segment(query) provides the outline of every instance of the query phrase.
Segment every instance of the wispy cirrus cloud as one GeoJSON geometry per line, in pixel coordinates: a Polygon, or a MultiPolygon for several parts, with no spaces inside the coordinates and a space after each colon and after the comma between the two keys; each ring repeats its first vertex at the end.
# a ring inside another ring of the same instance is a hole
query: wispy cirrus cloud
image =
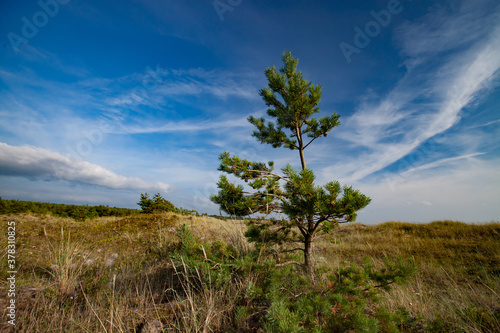
{"type": "Polygon", "coordinates": [[[357,181],[387,167],[405,157],[429,139],[449,129],[458,123],[464,116],[461,111],[485,91],[498,75],[500,66],[500,23],[491,19],[500,15],[500,6],[495,6],[496,12],[477,11],[472,14],[465,14],[472,2],[464,2],[457,12],[450,13],[444,10],[429,13],[414,25],[406,24],[398,32],[404,41],[410,35],[412,40],[402,45],[402,49],[413,62],[405,75],[388,95],[379,101],[366,102],[360,106],[354,114],[346,120],[338,135],[355,147],[363,147],[364,152],[338,164],[323,169],[325,174],[343,175],[340,178],[346,181],[357,181]],[[457,36],[467,35],[470,26],[482,26],[483,20],[490,23],[489,29],[479,29],[484,35],[474,33],[476,38],[466,43],[457,36]],[[433,27],[432,33],[436,38],[427,39],[427,29],[419,29],[420,25],[433,27]],[[418,52],[411,49],[413,44],[417,45],[418,52]],[[446,54],[452,48],[459,49],[454,52],[446,54]],[[468,20],[467,24],[460,24],[463,20],[468,20]],[[450,33],[450,29],[458,30],[450,33]]]}
{"type": "Polygon", "coordinates": [[[117,134],[135,134],[158,133],[188,132],[193,131],[200,132],[211,131],[237,127],[251,127],[252,125],[247,121],[246,116],[242,118],[221,120],[222,119],[198,121],[193,120],[189,121],[177,121],[179,122],[168,121],[164,124],[160,126],[149,124],[145,124],[141,126],[134,125],[126,126],[122,126],[112,133],[117,134]]]}
{"type": "Polygon", "coordinates": [[[68,158],[56,152],[37,147],[29,146],[13,146],[0,142],[0,175],[7,176],[16,176],[35,179],[58,180],[63,180],[79,182],[85,184],[96,185],[113,189],[125,189],[146,190],[166,192],[170,190],[170,185],[160,182],[151,182],[135,177],[127,177],[119,175],[98,165],[83,161],[68,158]]]}
{"type": "Polygon", "coordinates": [[[158,66],[153,70],[149,68],[142,73],[136,73],[120,79],[122,88],[116,96],[112,96],[105,100],[109,106],[116,106],[120,107],[124,106],[131,107],[142,104],[147,105],[153,105],[172,98],[176,101],[182,101],[178,98],[189,96],[212,96],[223,100],[232,97],[247,99],[254,99],[258,98],[257,91],[254,81],[256,73],[247,71],[239,72],[222,71],[216,69],[208,70],[199,68],[185,69],[174,69],[168,70],[158,66]]]}
{"type": "Polygon", "coordinates": [[[491,121],[490,121],[486,123],[470,126],[467,128],[470,129],[484,127],[486,127],[500,122],[500,119],[495,120],[491,121]]]}
{"type": "Polygon", "coordinates": [[[250,71],[239,72],[216,69],[165,69],[157,65],[155,69],[147,66],[143,72],[136,72],[112,79],[99,77],[79,78],[71,82],[43,79],[35,72],[28,69],[10,70],[0,69],[0,79],[9,87],[9,91],[3,92],[0,108],[0,129],[9,134],[11,142],[21,142],[38,145],[37,138],[53,138],[57,136],[53,142],[45,142],[42,146],[61,151],[68,145],[74,146],[87,137],[83,134],[99,127],[98,123],[104,121],[106,127],[115,129],[106,134],[168,133],[167,132],[214,130],[217,126],[228,127],[244,126],[248,123],[236,115],[219,120],[226,99],[233,98],[248,100],[255,99],[257,89],[254,80],[257,74],[250,71]],[[186,107],[191,108],[191,115],[184,112],[186,107]],[[18,140],[11,140],[19,136],[18,140]]]}
{"type": "Polygon", "coordinates": [[[428,163],[406,170],[400,174],[403,177],[407,177],[411,174],[419,171],[436,168],[450,163],[453,162],[465,159],[469,159],[476,156],[483,155],[486,153],[475,153],[458,156],[448,158],[444,158],[430,163],[428,163]]]}
{"type": "Polygon", "coordinates": [[[410,69],[428,62],[432,62],[435,56],[451,50],[456,50],[474,45],[486,35],[490,34],[493,26],[497,26],[500,19],[499,9],[500,5],[497,1],[485,0],[468,0],[455,2],[447,5],[437,3],[428,14],[415,21],[403,23],[397,30],[395,38],[401,48],[401,52],[405,59],[404,64],[410,69]]]}

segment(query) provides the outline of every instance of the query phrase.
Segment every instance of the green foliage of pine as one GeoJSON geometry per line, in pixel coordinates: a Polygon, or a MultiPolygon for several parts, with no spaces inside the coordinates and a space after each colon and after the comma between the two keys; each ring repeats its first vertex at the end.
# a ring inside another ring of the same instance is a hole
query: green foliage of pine
{"type": "Polygon", "coordinates": [[[272,243],[286,246],[286,251],[303,250],[303,269],[311,271],[311,245],[315,234],[331,232],[338,223],[353,222],[356,218],[356,212],[368,205],[371,199],[350,186],[341,186],[338,181],[332,181],[322,186],[316,186],[314,172],[306,166],[304,151],[313,141],[322,136],[327,136],[328,132],[340,124],[339,115],[335,113],[319,118],[311,117],[320,111],[318,104],[321,98],[322,88],[304,79],[301,72],[297,70],[298,59],[292,57],[291,52],[284,52],[282,58],[284,65],[278,72],[274,66],[266,69],[265,74],[269,85],[259,92],[268,108],[267,113],[270,119],[250,117],[247,120],[257,128],[252,135],[261,143],[270,144],[275,148],[284,147],[299,152],[301,170],[297,171],[290,164],[281,169],[281,174],[274,171],[274,163],[253,162],[224,152],[219,156],[221,162],[218,170],[233,176],[245,182],[248,186],[232,183],[225,174],[221,176],[217,184],[219,193],[211,196],[211,200],[219,206],[221,210],[232,216],[254,216],[263,213],[269,219],[255,219],[250,223],[247,235],[250,240],[259,243],[272,243]]]}
{"type": "Polygon", "coordinates": [[[148,193],[141,193],[139,202],[137,203],[141,208],[141,213],[148,214],[162,213],[171,212],[180,214],[185,215],[192,215],[201,216],[196,210],[188,210],[181,207],[176,207],[169,201],[162,197],[160,193],[155,194],[152,199],[148,193]]]}
{"type": "Polygon", "coordinates": [[[137,204],[141,207],[142,213],[168,212],[171,212],[175,210],[175,206],[170,202],[162,197],[159,193],[155,194],[153,198],[150,198],[149,193],[145,193],[140,195],[140,200],[137,204]]]}
{"type": "Polygon", "coordinates": [[[266,331],[283,332],[283,327],[299,325],[296,331],[311,332],[315,331],[334,332],[346,332],[350,331],[363,332],[398,332],[395,322],[397,315],[389,313],[386,309],[379,305],[379,290],[383,288],[388,289],[392,283],[401,283],[415,273],[415,264],[411,261],[400,260],[393,263],[386,261],[386,267],[376,271],[373,266],[367,263],[364,267],[351,266],[341,267],[335,271],[324,271],[328,278],[324,280],[313,280],[308,276],[288,268],[273,271],[268,293],[272,303],[265,317],[265,325],[266,331]]]}
{"type": "Polygon", "coordinates": [[[384,267],[376,269],[367,258],[364,266],[342,266],[336,269],[318,266],[313,275],[306,274],[295,266],[289,265],[279,265],[275,259],[262,258],[259,250],[241,254],[225,242],[219,241],[210,243],[197,241],[188,227],[184,225],[177,229],[179,242],[170,257],[182,276],[191,282],[191,289],[200,291],[207,285],[219,288],[251,278],[246,290],[238,296],[235,318],[239,327],[251,326],[252,319],[259,318],[258,325],[266,332],[399,332],[397,324],[403,317],[396,313],[391,313],[380,304],[380,292],[391,288],[391,284],[402,284],[416,272],[414,261],[400,259],[393,261],[386,259],[384,267]]]}

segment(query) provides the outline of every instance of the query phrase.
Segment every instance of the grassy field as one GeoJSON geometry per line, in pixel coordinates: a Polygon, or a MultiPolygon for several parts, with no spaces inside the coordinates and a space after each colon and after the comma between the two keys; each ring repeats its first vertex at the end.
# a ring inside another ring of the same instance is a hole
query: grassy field
{"type": "MultiPolygon", "coordinates": [[[[270,303],[264,295],[256,296],[261,275],[255,268],[246,269],[246,274],[221,279],[222,266],[248,266],[247,254],[254,250],[254,246],[247,243],[243,235],[245,229],[244,222],[166,213],[125,217],[108,217],[76,222],[72,219],[30,214],[2,215],[2,247],[0,304],[3,314],[0,329],[5,332],[14,331],[7,323],[7,222],[16,221],[16,288],[17,293],[16,332],[266,332],[264,318],[270,319],[270,303]],[[209,268],[208,281],[200,267],[187,262],[189,256],[171,256],[183,249],[179,244],[179,226],[186,224],[193,235],[186,238],[209,268]],[[218,262],[217,258],[235,259],[229,264],[218,262]]],[[[391,290],[382,290],[378,296],[380,305],[389,312],[398,313],[396,327],[402,332],[500,332],[500,223],[473,225],[440,220],[429,224],[390,222],[374,226],[352,224],[339,226],[333,233],[314,240],[314,255],[318,269],[314,284],[308,290],[324,290],[320,285],[332,283],[323,276],[347,266],[362,266],[368,264],[381,269],[387,258],[411,258],[418,268],[405,284],[393,284],[391,290]]],[[[282,257],[260,257],[256,259],[277,270],[282,257]]],[[[292,328],[285,328],[279,332],[294,332],[292,328]]],[[[370,316],[369,304],[364,315],[370,316]]],[[[303,288],[295,297],[307,291],[303,288]]],[[[385,331],[383,324],[377,331],[385,331]]],[[[338,312],[334,306],[332,316],[338,312]]]]}

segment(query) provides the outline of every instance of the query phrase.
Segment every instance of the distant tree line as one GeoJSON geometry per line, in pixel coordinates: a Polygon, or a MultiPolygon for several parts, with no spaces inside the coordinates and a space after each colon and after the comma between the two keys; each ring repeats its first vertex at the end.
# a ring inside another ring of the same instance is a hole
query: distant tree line
{"type": "Polygon", "coordinates": [[[140,213],[148,213],[146,214],[165,212],[173,212],[179,214],[201,216],[196,210],[190,210],[179,207],[175,207],[172,203],[165,199],[158,193],[151,198],[148,193],[140,195],[140,200],[137,204],[141,207],[141,210],[135,209],[111,207],[104,205],[91,206],[87,205],[72,205],[29,201],[2,199],[0,196],[0,214],[15,214],[24,213],[47,214],[58,217],[68,217],[77,220],[82,220],[95,218],[99,217],[116,216],[120,217],[132,215],[140,213]]]}
{"type": "Polygon", "coordinates": [[[36,213],[37,214],[50,214],[59,217],[69,217],[78,220],[84,220],[88,218],[93,218],[111,216],[117,216],[119,217],[131,215],[139,213],[139,210],[134,209],[111,207],[104,205],[93,206],[85,205],[76,205],[60,204],[28,201],[16,200],[5,200],[0,197],[0,214],[36,213]]]}

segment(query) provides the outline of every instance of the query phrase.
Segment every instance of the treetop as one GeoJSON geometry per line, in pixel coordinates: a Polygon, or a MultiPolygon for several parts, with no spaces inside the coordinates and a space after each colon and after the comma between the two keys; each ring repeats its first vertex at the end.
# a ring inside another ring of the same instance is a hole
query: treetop
{"type": "Polygon", "coordinates": [[[262,143],[271,144],[274,148],[283,147],[293,150],[303,150],[313,141],[321,135],[326,136],[329,131],[340,124],[338,113],[317,119],[310,116],[321,111],[318,105],[321,99],[322,88],[320,84],[315,85],[303,78],[301,71],[297,71],[298,59],[293,57],[290,52],[284,52],[282,58],[284,65],[279,71],[273,66],[265,70],[265,74],[268,80],[268,86],[260,90],[260,94],[268,107],[267,115],[275,119],[267,122],[263,117],[257,118],[250,116],[247,120],[257,127],[252,135],[262,143]],[[308,143],[303,141],[304,134],[311,139],[308,143]]]}

